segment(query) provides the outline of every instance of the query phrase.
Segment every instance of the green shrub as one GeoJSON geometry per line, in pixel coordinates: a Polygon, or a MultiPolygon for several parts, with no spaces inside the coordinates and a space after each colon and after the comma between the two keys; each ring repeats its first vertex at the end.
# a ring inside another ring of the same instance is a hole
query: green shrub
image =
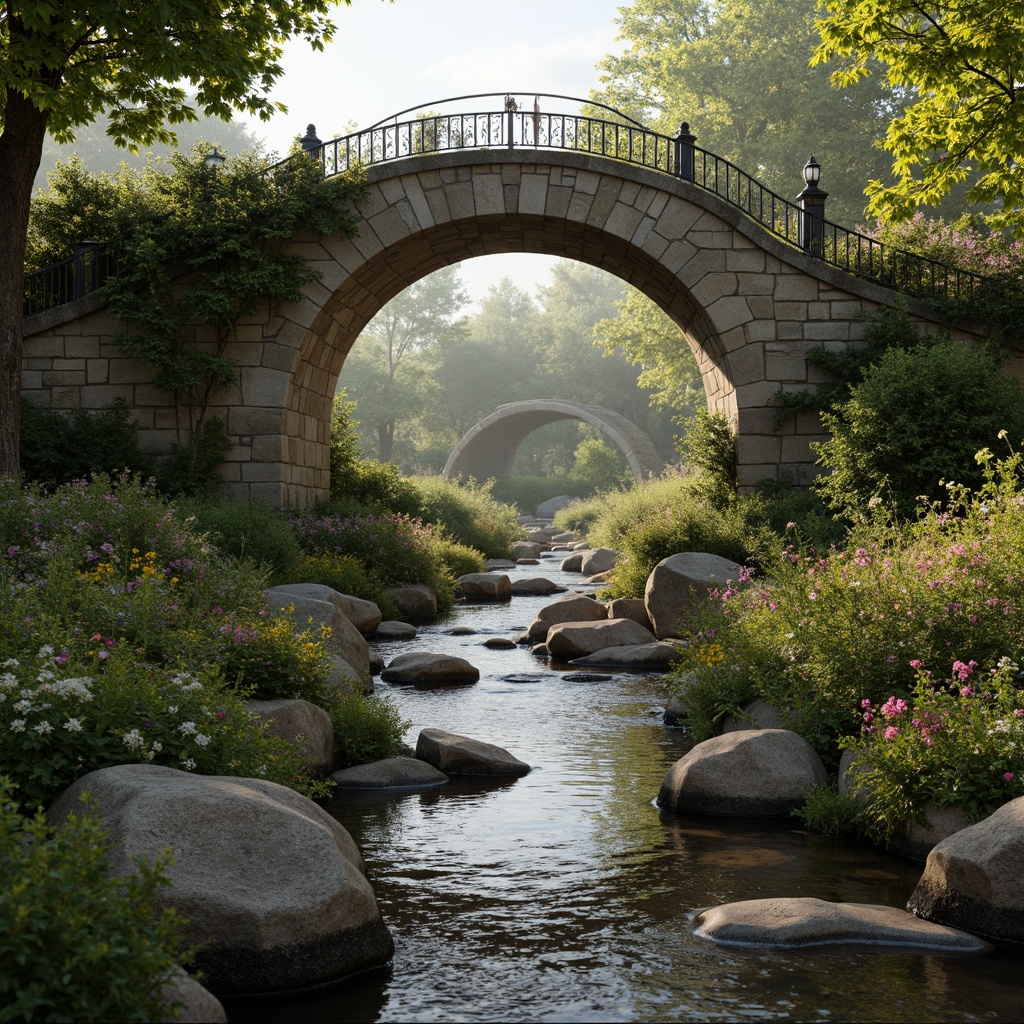
{"type": "Polygon", "coordinates": [[[534,515],[539,505],[555,497],[567,494],[582,497],[593,493],[593,486],[588,481],[569,476],[507,476],[496,478],[491,487],[491,494],[497,501],[514,505],[525,515],[534,515]]]}
{"type": "Polygon", "coordinates": [[[578,498],[555,513],[552,523],[563,530],[572,531],[582,538],[586,538],[593,526],[612,509],[622,492],[616,491],[609,494],[604,493],[585,498],[578,498]]]}
{"type": "Polygon", "coordinates": [[[685,431],[680,448],[685,463],[700,471],[699,483],[706,495],[720,504],[727,504],[735,495],[737,487],[737,468],[736,437],[729,419],[723,412],[710,413],[705,407],[700,407],[692,418],[685,421],[685,431]]]}
{"type": "Polygon", "coordinates": [[[508,557],[512,554],[512,543],[524,534],[517,520],[518,513],[513,506],[496,501],[491,494],[490,485],[462,484],[449,481],[440,476],[412,478],[410,482],[419,491],[422,522],[440,527],[446,537],[460,544],[476,549],[488,558],[508,557]]]}
{"type": "Polygon", "coordinates": [[[849,794],[840,794],[835,784],[828,785],[819,787],[808,793],[804,805],[792,812],[794,817],[799,818],[805,827],[829,837],[856,836],[864,831],[864,807],[849,794]]]}
{"type": "Polygon", "coordinates": [[[392,463],[384,463],[374,460],[359,460],[332,470],[330,489],[331,500],[366,506],[375,511],[387,511],[418,518],[422,510],[420,493],[411,481],[402,477],[399,467],[392,463]]]}
{"type": "Polygon", "coordinates": [[[122,400],[117,400],[106,408],[93,412],[81,409],[66,412],[40,408],[22,398],[21,408],[20,467],[24,479],[51,486],[89,477],[94,473],[137,472],[147,474],[153,471],[153,461],[139,450],[138,428],[132,418],[130,407],[122,400]]]}
{"type": "Polygon", "coordinates": [[[619,452],[594,437],[582,441],[574,451],[574,460],[569,476],[588,482],[592,491],[605,491],[625,488],[627,477],[623,470],[622,461],[619,452]]]}
{"type": "Polygon", "coordinates": [[[154,1021],[170,1019],[171,1010],[160,989],[178,973],[180,919],[173,909],[153,910],[154,899],[167,883],[168,854],[151,864],[141,860],[138,873],[121,878],[108,876],[106,857],[108,838],[96,819],[83,811],[53,829],[40,813],[24,818],[15,809],[19,799],[8,780],[0,778],[0,862],[4,865],[5,883],[0,888],[0,1021],[154,1021]]]}
{"type": "Polygon", "coordinates": [[[336,760],[340,767],[367,763],[399,755],[404,734],[410,723],[402,719],[397,707],[389,697],[365,696],[359,692],[339,697],[331,709],[335,732],[336,760]]]}
{"type": "Polygon", "coordinates": [[[283,516],[259,502],[228,501],[216,503],[192,501],[179,501],[178,506],[182,515],[194,517],[197,529],[206,533],[222,554],[236,558],[247,558],[259,566],[266,577],[268,587],[292,580],[302,558],[301,548],[283,516]]]}
{"type": "Polygon", "coordinates": [[[217,417],[209,417],[201,431],[194,434],[189,445],[185,446],[174,443],[167,457],[157,465],[156,474],[161,491],[171,496],[186,495],[209,499],[221,489],[223,482],[220,470],[232,446],[225,422],[217,417]]]}
{"type": "Polygon", "coordinates": [[[433,555],[445,568],[448,574],[454,579],[466,574],[486,572],[487,568],[485,561],[477,549],[441,537],[433,539],[430,544],[433,555]]]}
{"type": "Polygon", "coordinates": [[[342,555],[331,552],[323,552],[319,554],[303,556],[300,568],[295,571],[293,582],[313,583],[328,586],[340,593],[371,601],[379,607],[384,618],[389,620],[398,618],[398,612],[382,585],[373,578],[358,559],[350,555],[342,555]]]}

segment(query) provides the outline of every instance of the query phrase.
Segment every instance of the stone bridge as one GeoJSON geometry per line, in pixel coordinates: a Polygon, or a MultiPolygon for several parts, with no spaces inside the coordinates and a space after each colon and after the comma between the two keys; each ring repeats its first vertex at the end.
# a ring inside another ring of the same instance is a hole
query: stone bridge
{"type": "MultiPolygon", "coordinates": [[[[238,384],[217,394],[209,413],[224,418],[233,444],[223,473],[231,497],[299,507],[327,494],[329,483],[329,425],[332,400],[345,358],[369,320],[391,299],[424,275],[470,257],[512,252],[546,253],[592,264],[634,285],[660,306],[680,328],[680,344],[690,345],[701,371],[709,409],[726,413],[737,432],[740,487],[783,474],[805,484],[816,474],[810,443],[825,439],[817,417],[803,413],[776,430],[776,392],[803,389],[821,379],[806,354],[818,346],[841,348],[862,337],[864,315],[894,300],[895,292],[846,274],[771,234],[730,203],[684,179],[602,156],[576,152],[467,149],[415,156],[369,167],[369,196],[361,205],[358,237],[297,237],[290,249],[306,258],[323,278],[306,286],[301,302],[269,306],[241,326],[227,354],[235,364],[238,384]]],[[[169,396],[151,387],[152,369],[124,358],[113,342],[124,326],[90,296],[25,319],[24,393],[36,403],[57,408],[100,408],[121,397],[134,409],[145,449],[166,452],[181,427],[169,396]]],[[[912,314],[928,321],[931,307],[911,300],[912,314]]],[[[203,345],[209,334],[197,326],[193,340],[203,345]]]]}

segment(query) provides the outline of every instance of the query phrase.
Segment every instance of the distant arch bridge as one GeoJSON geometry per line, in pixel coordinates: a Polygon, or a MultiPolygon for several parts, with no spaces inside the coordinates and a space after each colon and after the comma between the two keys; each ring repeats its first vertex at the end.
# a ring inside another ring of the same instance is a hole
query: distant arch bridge
{"type": "MultiPolygon", "coordinates": [[[[230,496],[280,506],[302,506],[328,493],[330,408],[346,356],[371,318],[394,296],[430,272],[471,257],[510,252],[546,253],[598,266],[637,287],[669,314],[696,357],[710,410],[726,413],[736,431],[740,486],[783,475],[807,483],[816,473],[811,443],[827,437],[815,415],[805,412],[776,429],[777,393],[804,389],[822,379],[808,352],[859,343],[864,315],[894,301],[896,287],[911,290],[910,313],[923,323],[936,320],[927,298],[972,292],[980,279],[901,252],[824,220],[822,191],[810,180],[798,204],[775,195],[729,162],[699,148],[685,124],[674,138],[651,131],[618,112],[592,106],[595,116],[553,110],[589,102],[527,93],[499,97],[488,110],[480,96],[450,102],[454,112],[407,116],[410,110],[352,135],[322,144],[311,127],[303,143],[329,176],[360,164],[368,173],[368,197],[358,205],[358,236],[298,234],[288,248],[320,273],[296,303],[269,304],[241,324],[227,352],[235,365],[236,382],[216,393],[207,413],[223,418],[232,444],[223,473],[230,496]]],[[[170,396],[151,387],[155,370],[125,357],[115,343],[125,328],[88,288],[103,267],[102,255],[95,251],[27,279],[23,389],[28,399],[53,408],[100,408],[122,398],[132,408],[144,447],[156,454],[181,441],[186,418],[170,396]]],[[[209,327],[195,324],[183,336],[200,347],[213,342],[209,327]]]]}

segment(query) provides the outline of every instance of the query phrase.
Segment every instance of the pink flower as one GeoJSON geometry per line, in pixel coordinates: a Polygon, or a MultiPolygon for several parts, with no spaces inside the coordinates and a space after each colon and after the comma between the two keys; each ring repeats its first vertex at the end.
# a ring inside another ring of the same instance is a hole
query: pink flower
{"type": "Polygon", "coordinates": [[[961,697],[969,697],[975,695],[975,690],[970,687],[962,687],[959,692],[961,697]]]}
{"type": "Polygon", "coordinates": [[[972,660],[965,664],[961,661],[957,660],[953,662],[952,670],[953,674],[959,678],[963,682],[969,678],[977,667],[977,662],[972,660]]]}
{"type": "Polygon", "coordinates": [[[922,669],[923,665],[922,660],[918,659],[914,659],[909,662],[910,667],[916,670],[922,669]]]}
{"type": "Polygon", "coordinates": [[[899,729],[893,726],[888,726],[884,733],[884,738],[887,740],[891,740],[895,738],[899,735],[899,729]]]}
{"type": "Polygon", "coordinates": [[[1003,773],[1003,781],[1010,782],[1015,778],[1014,773],[1010,772],[1003,773]]]}

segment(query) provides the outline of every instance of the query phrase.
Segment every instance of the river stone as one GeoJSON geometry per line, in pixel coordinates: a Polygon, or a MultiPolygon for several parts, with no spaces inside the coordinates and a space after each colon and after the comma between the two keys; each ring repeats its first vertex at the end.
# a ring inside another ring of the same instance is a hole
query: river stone
{"type": "Polygon", "coordinates": [[[503,637],[491,637],[484,641],[483,646],[496,650],[504,650],[515,649],[516,645],[514,641],[503,637]]]}
{"type": "Polygon", "coordinates": [[[179,934],[185,946],[196,946],[195,966],[205,975],[205,985],[217,996],[252,996],[318,987],[388,962],[395,946],[383,923],[357,847],[345,829],[315,803],[292,790],[265,780],[195,775],[164,766],[133,764],[105,768],[83,775],[58,798],[46,813],[52,826],[81,811],[83,793],[88,793],[111,840],[106,859],[114,876],[137,872],[137,857],[153,860],[169,846],[175,859],[166,872],[172,886],[158,890],[155,906],[174,906],[185,920],[179,934]]]}
{"type": "Polygon", "coordinates": [[[585,549],[574,551],[561,560],[559,567],[561,571],[579,573],[581,572],[584,559],[590,553],[590,549],[585,549]]]}
{"type": "Polygon", "coordinates": [[[655,643],[655,637],[651,632],[631,619],[615,619],[595,622],[571,622],[554,625],[549,629],[546,642],[552,657],[564,661],[571,661],[608,648],[634,646],[655,643]]]}
{"type": "Polygon", "coordinates": [[[604,604],[590,597],[575,593],[568,593],[542,608],[538,613],[537,617],[528,629],[528,636],[531,641],[545,641],[550,628],[556,624],[570,622],[593,622],[607,619],[607,609],[604,604]]]}
{"type": "Polygon", "coordinates": [[[497,558],[495,559],[486,559],[485,564],[488,570],[495,570],[510,569],[516,567],[517,561],[504,558],[497,558]]]}
{"type": "Polygon", "coordinates": [[[373,684],[370,678],[373,674],[374,652],[367,651],[368,671],[362,679],[359,674],[345,659],[333,654],[328,655],[330,667],[327,683],[347,695],[358,691],[369,693],[373,692],[373,684]]]}
{"type": "Polygon", "coordinates": [[[679,635],[678,623],[714,588],[724,587],[728,579],[737,580],[742,567],[737,563],[713,554],[687,552],[673,555],[659,562],[648,578],[645,590],[644,601],[658,639],[679,635]]]}
{"type": "Polygon", "coordinates": [[[634,646],[622,646],[606,648],[580,658],[571,660],[574,665],[640,670],[663,671],[668,669],[680,656],[679,648],[675,645],[664,641],[658,641],[634,646]]]}
{"type": "Polygon", "coordinates": [[[511,588],[513,595],[534,595],[545,596],[556,593],[563,593],[568,589],[542,577],[531,577],[512,581],[511,588]]]}
{"type": "Polygon", "coordinates": [[[643,599],[637,598],[618,598],[606,603],[609,618],[626,618],[634,620],[653,632],[652,624],[643,599]]]}
{"type": "Polygon", "coordinates": [[[1003,805],[987,818],[939,842],[928,856],[923,874],[908,903],[908,909],[919,917],[1000,941],[1024,942],[1024,796],[1003,805]]]}
{"type": "Polygon", "coordinates": [[[688,715],[689,711],[688,707],[681,695],[675,694],[669,698],[666,704],[663,717],[664,724],[668,727],[675,727],[683,725],[688,715]]]}
{"type": "Polygon", "coordinates": [[[676,811],[712,814],[786,817],[803,803],[807,792],[827,783],[827,774],[817,754],[801,736],[788,730],[766,729],[724,734],[699,743],[668,770],[657,799],[658,806],[676,811]]]}
{"type": "Polygon", "coordinates": [[[476,683],[480,676],[479,670],[464,659],[450,655],[425,652],[411,652],[396,656],[381,673],[381,677],[385,682],[399,684],[410,684],[422,687],[460,685],[476,683]]]}
{"type": "Polygon", "coordinates": [[[380,673],[384,666],[383,659],[379,652],[372,648],[370,650],[370,670],[371,676],[379,676],[380,673]]]}
{"type": "Polygon", "coordinates": [[[533,646],[530,651],[531,655],[538,658],[550,658],[550,652],[546,643],[541,643],[533,646]]]}
{"type": "Polygon", "coordinates": [[[573,531],[562,531],[552,535],[552,541],[556,543],[575,543],[578,539],[576,535],[573,531]]]}
{"type": "Polygon", "coordinates": [[[341,658],[360,674],[369,675],[369,650],[366,640],[340,609],[333,602],[306,597],[294,593],[278,594],[268,590],[265,594],[270,609],[290,617],[301,628],[309,628],[317,632],[322,625],[330,628],[330,635],[324,644],[328,652],[341,658]]]}
{"type": "Polygon", "coordinates": [[[922,810],[924,821],[912,820],[895,830],[889,845],[890,852],[908,859],[924,863],[932,849],[940,842],[966,828],[971,824],[966,815],[960,808],[950,806],[940,807],[929,802],[922,810]]]}
{"type": "Polygon", "coordinates": [[[540,561],[539,558],[518,558],[515,564],[519,566],[526,565],[539,565],[540,561]]]}
{"type": "Polygon", "coordinates": [[[783,947],[854,943],[931,949],[949,952],[980,952],[987,948],[985,942],[963,931],[919,920],[902,909],[880,905],[849,903],[834,903],[813,898],[787,898],[783,897],[741,901],[704,910],[695,918],[695,935],[723,945],[783,947]]]}
{"type": "Polygon", "coordinates": [[[582,682],[586,683],[607,681],[611,680],[613,676],[606,674],[582,672],[567,673],[561,678],[565,681],[572,682],[582,682]]]}
{"type": "Polygon", "coordinates": [[[447,774],[494,776],[520,776],[529,772],[530,766],[521,761],[501,747],[439,729],[429,728],[421,731],[418,738],[416,750],[417,757],[447,774]]]}
{"type": "Polygon", "coordinates": [[[591,576],[610,572],[615,566],[618,553],[612,549],[600,547],[587,552],[582,561],[580,571],[585,576],[591,576]]]}
{"type": "Polygon", "coordinates": [[[493,573],[473,573],[460,576],[456,581],[456,591],[457,595],[470,600],[485,601],[502,601],[507,600],[511,597],[512,591],[511,581],[506,574],[493,573]]]}
{"type": "Polygon", "coordinates": [[[517,541],[513,543],[513,552],[514,556],[517,560],[521,558],[539,558],[541,551],[546,546],[534,539],[529,541],[517,541]]]}
{"type": "Polygon", "coordinates": [[[320,584],[301,583],[281,585],[267,589],[264,593],[268,600],[287,603],[287,595],[291,595],[327,601],[339,609],[361,634],[372,634],[382,618],[379,607],[373,602],[349,595],[340,593],[328,586],[320,584]]]}
{"type": "Polygon", "coordinates": [[[729,715],[724,719],[722,729],[723,733],[764,729],[788,729],[793,723],[783,716],[774,706],[763,700],[757,700],[744,706],[741,715],[729,715]]]}
{"type": "Polygon", "coordinates": [[[328,771],[333,763],[334,749],[334,731],[330,715],[323,709],[312,703],[301,699],[278,699],[261,701],[252,700],[245,703],[246,709],[265,724],[265,733],[299,744],[304,763],[315,771],[320,772],[328,771]]]}
{"type": "Polygon", "coordinates": [[[414,639],[417,635],[417,629],[408,623],[392,620],[386,620],[378,626],[375,635],[376,639],[397,640],[414,639]]]}
{"type": "Polygon", "coordinates": [[[436,594],[432,588],[423,584],[415,584],[386,589],[385,593],[392,601],[403,618],[411,622],[431,622],[437,619],[437,607],[436,594]]]}
{"type": "Polygon", "coordinates": [[[166,1019],[167,1024],[227,1024],[228,1019],[222,1003],[207,989],[182,969],[178,969],[170,980],[162,986],[161,995],[167,1005],[179,1004],[178,1009],[173,1011],[166,1019]]]}
{"type": "Polygon", "coordinates": [[[437,787],[448,783],[448,776],[423,760],[412,757],[391,757],[366,764],[358,765],[335,772],[329,777],[342,789],[358,789],[362,790],[379,789],[416,789],[437,787]]]}
{"type": "Polygon", "coordinates": [[[570,504],[576,499],[570,495],[558,495],[539,504],[535,512],[535,518],[540,519],[551,519],[556,513],[570,504]]]}
{"type": "Polygon", "coordinates": [[[471,627],[465,626],[456,626],[449,630],[449,635],[456,636],[461,636],[476,635],[477,630],[471,627]]]}

